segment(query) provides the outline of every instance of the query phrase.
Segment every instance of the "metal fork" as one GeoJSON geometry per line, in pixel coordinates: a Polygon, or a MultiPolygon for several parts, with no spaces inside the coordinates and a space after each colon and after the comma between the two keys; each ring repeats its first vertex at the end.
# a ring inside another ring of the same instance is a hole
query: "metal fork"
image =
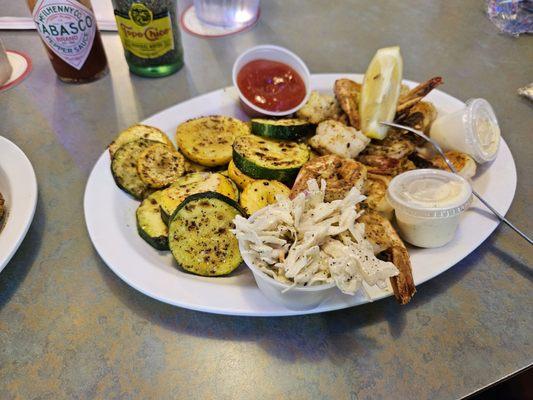
{"type": "MultiPolygon", "coordinates": [[[[457,170],[446,156],[440,146],[433,140],[420,131],[407,126],[402,125],[394,123],[386,122],[381,121],[380,124],[400,129],[406,130],[424,139],[433,145],[433,146],[442,157],[452,172],[457,174],[457,170]]],[[[529,245],[533,244],[533,241],[524,233],[497,211],[484,199],[472,188],[472,194],[494,214],[499,220],[503,222],[511,228],[523,238],[531,244],[529,245]]]]}

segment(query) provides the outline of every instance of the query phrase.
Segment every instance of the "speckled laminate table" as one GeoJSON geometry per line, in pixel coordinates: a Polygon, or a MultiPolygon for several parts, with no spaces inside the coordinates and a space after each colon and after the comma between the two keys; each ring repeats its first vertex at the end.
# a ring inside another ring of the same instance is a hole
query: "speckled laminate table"
{"type": "MultiPolygon", "coordinates": [[[[518,189],[508,216],[527,231],[533,233],[531,170],[533,106],[516,95],[516,89],[533,80],[533,37],[515,39],[500,35],[483,14],[483,1],[335,1],[263,1],[261,20],[253,30],[226,38],[206,40],[183,34],[187,66],[176,75],[156,81],[129,75],[116,34],[103,35],[111,72],[106,78],[88,85],[64,85],[57,80],[35,32],[0,32],[7,47],[25,51],[34,59],[34,70],[24,83],[0,95],[0,134],[17,143],[33,161],[40,187],[35,221],[18,252],[0,276],[0,398],[5,399],[119,398],[200,399],[310,399],[318,398],[359,399],[376,398],[449,399],[462,397],[532,363],[532,250],[509,230],[501,226],[479,249],[446,273],[419,287],[419,292],[409,306],[399,307],[392,298],[357,308],[317,315],[287,318],[249,318],[209,315],[177,308],[155,301],[127,286],[107,268],[92,247],[85,228],[82,205],[84,187],[93,163],[119,130],[177,102],[231,84],[230,71],[234,58],[247,47],[261,43],[274,43],[291,48],[304,58],[313,72],[362,72],[377,48],[400,43],[404,57],[404,76],[419,81],[440,73],[446,80],[443,90],[464,100],[474,96],[487,98],[495,107],[506,139],[518,165],[518,189]]],[[[2,15],[26,15],[24,2],[1,1],[2,15]]]]}

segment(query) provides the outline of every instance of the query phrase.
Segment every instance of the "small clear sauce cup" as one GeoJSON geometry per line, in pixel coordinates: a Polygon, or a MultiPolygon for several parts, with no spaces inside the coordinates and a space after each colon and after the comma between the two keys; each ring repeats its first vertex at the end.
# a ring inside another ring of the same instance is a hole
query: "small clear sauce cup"
{"type": "Polygon", "coordinates": [[[464,108],[455,112],[441,116],[431,126],[430,136],[446,151],[453,150],[466,153],[473,157],[478,163],[483,163],[494,160],[496,157],[500,142],[501,133],[497,119],[491,105],[484,99],[478,98],[468,100],[464,108]]]}
{"type": "Polygon", "coordinates": [[[306,65],[301,58],[287,49],[279,46],[271,45],[261,45],[250,48],[239,56],[233,65],[232,74],[233,85],[237,89],[239,96],[242,109],[251,117],[258,117],[262,116],[275,117],[281,117],[289,115],[295,112],[307,102],[310,94],[310,73],[306,65]],[[300,76],[304,82],[306,93],[302,101],[294,108],[282,111],[270,111],[257,106],[246,98],[239,88],[237,80],[238,75],[243,66],[250,62],[258,59],[262,59],[275,61],[283,63],[293,68],[300,76]]]}
{"type": "Polygon", "coordinates": [[[472,190],[469,182],[461,176],[445,171],[433,169],[420,169],[404,173],[397,176],[390,182],[387,193],[387,198],[395,210],[396,221],[402,238],[415,246],[426,248],[440,247],[450,242],[455,235],[461,215],[469,206],[472,196],[472,190]]]}

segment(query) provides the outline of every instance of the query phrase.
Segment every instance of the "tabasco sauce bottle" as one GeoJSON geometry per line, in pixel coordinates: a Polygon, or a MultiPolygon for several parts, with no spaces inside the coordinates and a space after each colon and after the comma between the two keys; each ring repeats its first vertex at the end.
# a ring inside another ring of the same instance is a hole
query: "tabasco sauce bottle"
{"type": "Polygon", "coordinates": [[[53,67],[59,78],[66,82],[80,83],[94,81],[107,73],[107,61],[93,11],[89,0],[28,0],[28,4],[39,34],[44,44],[53,67]]]}

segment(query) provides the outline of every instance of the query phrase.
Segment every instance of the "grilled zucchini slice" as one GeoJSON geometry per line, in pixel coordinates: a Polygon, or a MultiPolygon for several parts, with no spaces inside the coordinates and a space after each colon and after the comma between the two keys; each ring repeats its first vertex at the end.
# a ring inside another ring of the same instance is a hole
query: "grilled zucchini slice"
{"type": "Polygon", "coordinates": [[[141,153],[149,147],[157,143],[151,140],[143,139],[129,142],[119,148],[114,154],[111,164],[111,168],[112,174],[117,186],[135,198],[141,200],[154,191],[154,190],[141,180],[137,171],[137,161],[141,153]]]}
{"type": "Polygon", "coordinates": [[[232,145],[235,139],[239,136],[249,134],[251,129],[243,122],[234,118],[222,116],[210,116],[190,120],[178,126],[176,134],[176,140],[181,152],[188,158],[194,162],[207,167],[221,166],[226,164],[232,159],[232,145]]]}
{"type": "Polygon", "coordinates": [[[173,215],[169,227],[169,247],[179,266],[191,273],[203,276],[217,276],[229,274],[239,266],[243,261],[238,248],[238,241],[230,229],[234,228],[233,220],[236,215],[246,215],[232,199],[215,192],[208,192],[192,195],[182,202],[173,215]]]}
{"type": "Polygon", "coordinates": [[[162,219],[160,209],[159,200],[161,196],[161,190],[153,193],[145,199],[142,202],[136,211],[137,228],[140,236],[149,244],[157,250],[168,250],[168,228],[162,219]]]}
{"type": "Polygon", "coordinates": [[[162,195],[160,199],[161,213],[163,220],[168,223],[170,217],[184,199],[193,194],[211,191],[220,193],[231,198],[236,201],[238,200],[238,191],[230,179],[219,173],[199,172],[186,175],[179,178],[169,187],[163,190],[162,195]]]}
{"type": "Polygon", "coordinates": [[[252,134],[275,139],[288,140],[294,140],[292,141],[300,140],[314,133],[314,125],[302,119],[290,118],[284,119],[252,119],[251,124],[252,134]]]}
{"type": "Polygon", "coordinates": [[[287,141],[278,141],[254,135],[245,135],[237,138],[233,145],[233,160],[237,168],[245,174],[252,178],[259,179],[277,180],[288,185],[292,184],[300,168],[309,160],[310,152],[306,144],[287,141]]]}
{"type": "Polygon", "coordinates": [[[170,148],[174,149],[174,146],[166,134],[157,128],[151,126],[136,124],[121,132],[119,135],[108,147],[111,157],[113,157],[114,153],[121,147],[126,144],[141,139],[145,139],[150,140],[168,145],[170,148]]]}
{"type": "Polygon", "coordinates": [[[273,180],[255,180],[244,188],[240,198],[240,204],[246,212],[250,215],[268,205],[276,202],[276,195],[281,194],[288,197],[290,193],[290,189],[280,182],[273,180]]]}
{"type": "Polygon", "coordinates": [[[184,167],[185,159],[180,153],[168,147],[167,145],[158,143],[151,146],[141,153],[137,161],[137,172],[142,181],[150,187],[158,189],[168,186],[184,173],[184,167]]]}
{"type": "Polygon", "coordinates": [[[248,176],[241,171],[237,168],[232,160],[229,164],[228,167],[228,176],[235,182],[238,187],[242,190],[249,184],[255,181],[254,179],[248,176]]]}

